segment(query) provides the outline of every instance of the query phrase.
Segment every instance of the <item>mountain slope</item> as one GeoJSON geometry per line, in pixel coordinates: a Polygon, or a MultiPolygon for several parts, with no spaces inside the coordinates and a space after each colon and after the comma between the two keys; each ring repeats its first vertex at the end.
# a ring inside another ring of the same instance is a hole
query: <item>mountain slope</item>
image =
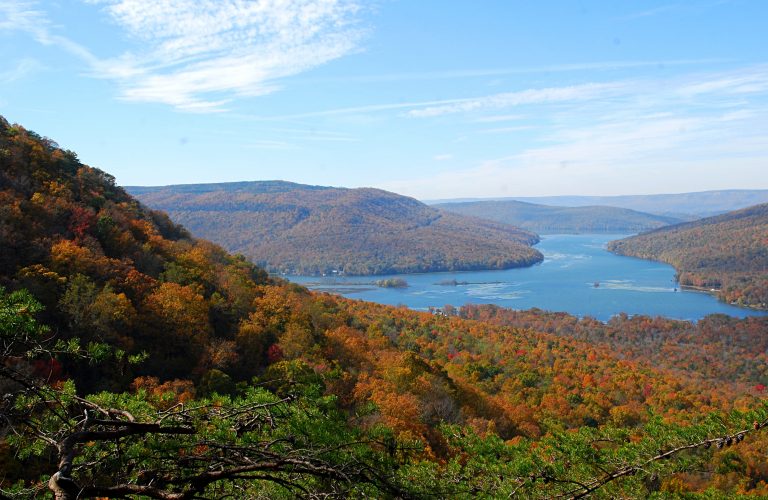
{"type": "Polygon", "coordinates": [[[674,217],[653,215],[628,209],[606,206],[563,207],[542,205],[512,200],[482,201],[456,203],[444,203],[433,206],[464,215],[469,215],[509,224],[539,233],[636,233],[677,223],[682,221],[674,217]]]}
{"type": "Polygon", "coordinates": [[[317,274],[339,272],[356,275],[458,270],[499,269],[531,265],[543,259],[540,254],[529,246],[538,241],[536,235],[510,226],[455,214],[429,207],[411,198],[375,189],[349,189],[302,185],[277,181],[171,186],[152,188],[128,187],[128,191],[151,207],[165,211],[197,235],[217,242],[233,252],[244,254],[258,264],[272,271],[301,274],[317,274]]]}
{"type": "MultiPolygon", "coordinates": [[[[423,313],[311,293],[300,287],[267,278],[264,272],[208,242],[192,239],[187,231],[135,201],[108,174],[80,163],[75,154],[0,118],[0,284],[13,291],[28,289],[46,310],[16,302],[0,289],[0,380],[3,432],[0,437],[0,497],[40,497],[47,486],[68,483],[71,493],[58,498],[93,497],[218,498],[222,496],[292,498],[305,492],[326,496],[427,498],[502,497],[550,498],[602,493],[604,497],[644,498],[664,488],[721,489],[724,497],[736,489],[765,494],[764,454],[768,437],[749,430],[743,444],[719,451],[727,432],[729,444],[753,417],[725,424],[722,416],[694,428],[687,424],[706,411],[749,407],[764,389],[764,348],[721,373],[720,360],[753,347],[750,335],[763,340],[766,320],[730,320],[717,338],[737,335],[738,351],[727,341],[715,357],[697,356],[707,369],[693,381],[686,374],[691,365],[680,363],[681,375],[599,345],[579,340],[594,329],[600,339],[602,324],[565,315],[545,315],[539,332],[514,315],[495,324],[444,314],[423,313]],[[59,345],[106,343],[123,354],[100,362],[10,341],[34,318],[50,326],[41,342],[59,345]],[[692,441],[703,464],[677,459],[677,448],[692,441]],[[6,374],[32,376],[46,391],[31,391],[6,374]],[[672,476],[676,471],[708,469],[701,477],[672,476]]],[[[683,326],[634,317],[631,342],[656,341],[664,353],[665,333],[683,326]]],[[[623,323],[607,335],[625,339],[623,323]]],[[[686,325],[698,339],[698,326],[686,325]]]]}
{"type": "Polygon", "coordinates": [[[717,216],[664,228],[640,235],[610,243],[608,249],[618,254],[663,261],[672,264],[678,270],[680,283],[684,286],[693,286],[715,291],[722,300],[752,307],[766,309],[768,302],[768,204],[763,204],[717,216]]]}

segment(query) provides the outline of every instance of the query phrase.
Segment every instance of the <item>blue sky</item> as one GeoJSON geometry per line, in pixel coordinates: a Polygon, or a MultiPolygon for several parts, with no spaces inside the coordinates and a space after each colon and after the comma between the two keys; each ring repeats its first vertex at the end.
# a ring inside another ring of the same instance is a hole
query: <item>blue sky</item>
{"type": "Polygon", "coordinates": [[[580,194],[597,195],[679,192],[732,188],[768,188],[768,1],[600,1],[262,0],[61,0],[0,0],[0,114],[77,152],[82,161],[113,174],[123,186],[275,179],[347,187],[374,186],[423,199],[580,194]]]}

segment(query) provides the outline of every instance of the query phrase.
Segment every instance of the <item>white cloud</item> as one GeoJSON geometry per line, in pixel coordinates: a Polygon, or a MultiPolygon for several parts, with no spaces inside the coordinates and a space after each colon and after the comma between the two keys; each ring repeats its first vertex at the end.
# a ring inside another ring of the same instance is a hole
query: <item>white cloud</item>
{"type": "Polygon", "coordinates": [[[585,84],[563,87],[554,87],[538,89],[530,89],[513,92],[501,93],[477,98],[463,99],[453,104],[426,107],[410,111],[407,115],[418,118],[433,117],[449,114],[464,113],[487,110],[496,110],[523,105],[552,103],[570,101],[588,100],[613,95],[626,89],[624,83],[589,83],[585,84]]]}
{"type": "Polygon", "coordinates": [[[656,16],[660,14],[664,14],[679,8],[679,5],[675,4],[669,4],[660,6],[646,10],[637,12],[618,18],[618,20],[631,20],[643,18],[648,17],[656,16]]]}
{"type": "MultiPolygon", "coordinates": [[[[591,72],[607,70],[626,69],[637,69],[663,66],[668,67],[719,63],[726,62],[722,59],[683,59],[679,60],[639,61],[609,61],[590,63],[578,63],[527,67],[521,66],[506,68],[474,69],[464,69],[445,71],[415,72],[361,75],[349,75],[313,78],[309,81],[323,82],[362,83],[411,81],[474,78],[545,73],[591,72]]],[[[494,85],[500,81],[495,80],[489,83],[494,85]]]]}
{"type": "Polygon", "coordinates": [[[7,31],[18,31],[35,32],[43,29],[47,24],[47,20],[44,12],[36,8],[36,2],[30,1],[6,0],[0,2],[0,30],[7,31]]]}
{"type": "Polygon", "coordinates": [[[296,147],[289,143],[284,141],[270,140],[253,140],[243,146],[248,149],[270,149],[283,150],[292,149],[296,147]]]}
{"type": "Polygon", "coordinates": [[[533,126],[521,125],[522,126],[500,127],[478,130],[478,133],[483,134],[506,134],[518,132],[526,130],[530,130],[534,128],[533,126]]]}
{"type": "Polygon", "coordinates": [[[30,0],[1,0],[0,5],[0,31],[21,31],[29,34],[40,44],[60,47],[91,64],[95,64],[97,60],[87,49],[65,37],[54,34],[51,28],[51,24],[47,17],[46,13],[38,8],[39,2],[30,0]]]}
{"type": "Polygon", "coordinates": [[[743,70],[722,75],[716,75],[704,81],[684,86],[679,91],[680,95],[688,97],[694,97],[703,94],[723,93],[736,95],[740,94],[757,93],[768,91],[768,66],[758,66],[745,71],[743,70]]]}
{"type": "Polygon", "coordinates": [[[16,62],[15,66],[7,70],[0,71],[0,83],[4,84],[16,82],[37,71],[38,71],[44,68],[37,60],[26,58],[16,62]]]}
{"type": "Polygon", "coordinates": [[[2,0],[0,4],[0,31],[20,31],[28,33],[40,44],[58,46],[82,59],[89,65],[92,75],[118,82],[125,100],[166,103],[180,109],[201,112],[221,111],[227,103],[236,98],[263,95],[278,90],[277,80],[306,71],[355,51],[363,33],[356,20],[360,6],[353,0],[255,0],[246,2],[239,0],[84,0],[101,7],[111,21],[126,32],[137,48],[111,58],[99,59],[89,50],[68,38],[59,35],[38,2],[29,0],[2,0]]]}
{"type": "MultiPolygon", "coordinates": [[[[608,99],[598,96],[545,108],[546,101],[534,108],[542,123],[531,143],[511,145],[507,154],[488,160],[480,160],[461,169],[420,178],[403,179],[388,184],[386,188],[423,199],[573,194],[635,194],[733,188],[768,188],[765,167],[768,163],[768,78],[765,66],[754,66],[726,72],[689,75],[662,80],[628,81],[608,99]]],[[[485,132],[514,132],[517,127],[484,130],[485,132]]],[[[461,106],[452,106],[451,112],[461,112],[461,106]]]]}
{"type": "Polygon", "coordinates": [[[457,103],[466,101],[466,99],[450,99],[446,100],[429,101],[376,104],[330,109],[285,115],[262,117],[249,117],[253,119],[270,120],[284,120],[308,118],[345,115],[360,115],[386,111],[436,105],[441,105],[451,103],[457,103]]]}
{"type": "Polygon", "coordinates": [[[482,123],[494,123],[508,121],[513,121],[525,119],[526,117],[525,115],[515,114],[507,114],[505,115],[494,115],[481,117],[474,120],[475,122],[482,123]]]}
{"type": "Polygon", "coordinates": [[[436,161],[448,161],[454,158],[452,154],[438,154],[432,158],[436,161]]]}
{"type": "MultiPolygon", "coordinates": [[[[474,111],[491,110],[526,104],[541,104],[594,99],[600,97],[608,97],[626,91],[630,84],[623,82],[613,82],[611,83],[592,83],[575,86],[525,90],[498,94],[476,98],[458,98],[427,101],[375,104],[268,117],[262,117],[266,119],[280,120],[356,114],[363,114],[404,109],[412,109],[403,116],[420,118],[474,111]]],[[[525,117],[522,115],[501,115],[477,118],[475,122],[490,122],[512,120],[525,117]]]]}
{"type": "Polygon", "coordinates": [[[702,118],[676,118],[668,118],[612,122],[563,131],[556,137],[557,143],[551,146],[529,149],[515,157],[521,164],[538,165],[564,165],[573,166],[590,164],[613,165],[616,170],[625,168],[628,163],[638,163],[638,159],[646,162],[649,156],[658,153],[668,154],[672,151],[679,151],[687,142],[696,138],[708,121],[702,118]]]}
{"type": "Polygon", "coordinates": [[[91,0],[101,7],[111,20],[128,33],[140,48],[113,58],[93,63],[95,75],[117,81],[122,86],[122,97],[128,100],[166,103],[181,109],[196,111],[215,111],[223,109],[227,102],[238,97],[264,95],[279,88],[275,80],[302,72],[348,54],[356,49],[362,34],[356,23],[356,15],[360,7],[351,0],[257,0],[246,2],[235,0],[202,1],[194,0],[91,0]]]}

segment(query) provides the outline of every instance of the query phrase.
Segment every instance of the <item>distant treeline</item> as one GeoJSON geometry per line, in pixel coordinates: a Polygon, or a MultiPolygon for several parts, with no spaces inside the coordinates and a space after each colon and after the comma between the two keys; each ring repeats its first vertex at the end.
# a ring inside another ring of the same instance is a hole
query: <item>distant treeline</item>
{"type": "Polygon", "coordinates": [[[640,232],[682,222],[679,218],[662,215],[655,215],[628,209],[609,206],[566,207],[541,205],[511,200],[501,200],[499,201],[481,201],[439,204],[434,206],[460,214],[472,216],[513,225],[542,234],[577,233],[602,233],[627,234],[640,232]]]}

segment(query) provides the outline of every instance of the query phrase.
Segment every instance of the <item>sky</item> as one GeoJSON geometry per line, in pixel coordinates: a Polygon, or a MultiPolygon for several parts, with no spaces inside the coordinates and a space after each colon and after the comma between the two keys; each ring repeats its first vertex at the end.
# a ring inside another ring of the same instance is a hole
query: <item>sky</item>
{"type": "Polygon", "coordinates": [[[431,0],[0,0],[0,114],[76,152],[83,162],[114,175],[120,185],[157,185],[279,179],[308,184],[381,188],[425,200],[518,196],[652,194],[711,190],[768,188],[768,2],[761,0],[601,1],[431,0]]]}

